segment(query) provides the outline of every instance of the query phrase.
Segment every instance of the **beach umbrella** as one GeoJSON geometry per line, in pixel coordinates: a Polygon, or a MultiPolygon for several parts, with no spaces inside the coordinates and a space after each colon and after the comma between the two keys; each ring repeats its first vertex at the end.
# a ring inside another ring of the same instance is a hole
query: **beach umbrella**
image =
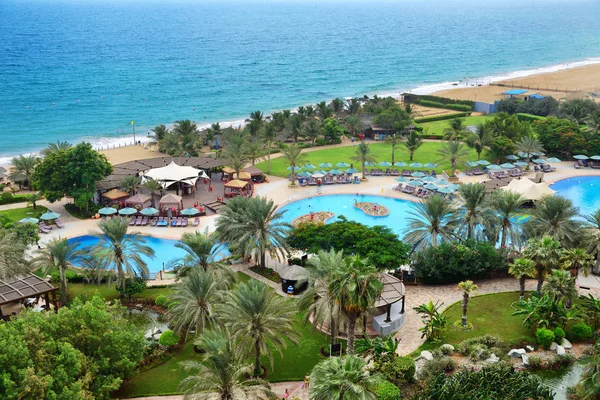
{"type": "Polygon", "coordinates": [[[515,155],[509,155],[505,157],[506,159],[510,160],[515,161],[519,159],[519,157],[515,155]]]}
{"type": "Polygon", "coordinates": [[[396,167],[405,167],[409,165],[404,162],[400,161],[401,162],[397,162],[393,165],[396,167]]]}
{"type": "Polygon", "coordinates": [[[441,179],[435,181],[434,183],[439,186],[443,186],[448,185],[451,183],[445,179],[441,178],[441,179]]]}
{"type": "Polygon", "coordinates": [[[328,162],[324,162],[324,163],[319,164],[319,167],[326,168],[332,168],[333,166],[334,165],[328,162]]]}
{"type": "Polygon", "coordinates": [[[149,207],[142,209],[139,213],[146,216],[150,216],[155,215],[159,213],[159,210],[155,208],[151,207],[149,207]]]}
{"type": "MultiPolygon", "coordinates": [[[[591,157],[590,158],[590,159],[595,160],[600,160],[600,155],[595,155],[591,157]]],[[[553,162],[555,161],[550,161],[553,162]]]]}
{"type": "Polygon", "coordinates": [[[447,186],[449,188],[456,191],[457,190],[459,189],[459,185],[455,184],[451,184],[447,186]]]}
{"type": "Polygon", "coordinates": [[[450,187],[443,187],[438,189],[438,192],[446,194],[450,194],[455,192],[457,190],[450,187]]]}
{"type": "MultiPolygon", "coordinates": [[[[295,173],[296,172],[302,169],[302,167],[300,166],[296,166],[294,169],[295,173]]],[[[288,166],[287,169],[289,171],[293,170],[292,169],[292,166],[288,166]]]]}
{"type": "Polygon", "coordinates": [[[310,177],[311,175],[311,173],[307,171],[303,171],[296,175],[299,177],[310,177]]]}
{"type": "Polygon", "coordinates": [[[436,181],[436,178],[435,178],[431,176],[427,176],[423,178],[422,181],[427,182],[432,182],[436,181]]]}
{"type": "Polygon", "coordinates": [[[21,223],[28,223],[37,224],[39,223],[39,219],[31,217],[27,217],[27,218],[22,219],[18,222],[21,223]]]}
{"type": "Polygon", "coordinates": [[[317,178],[322,178],[326,175],[320,171],[318,172],[316,172],[312,174],[312,177],[317,178]]]}
{"type": "Polygon", "coordinates": [[[198,210],[194,208],[186,208],[181,211],[180,214],[186,216],[193,216],[199,214],[199,210],[198,210]]]}
{"type": "Polygon", "coordinates": [[[424,185],[425,190],[426,189],[433,190],[437,190],[438,188],[435,184],[431,183],[428,183],[424,185]]]}
{"type": "Polygon", "coordinates": [[[418,162],[414,162],[410,164],[410,167],[413,168],[422,168],[423,166],[424,165],[418,162]]]}
{"type": "Polygon", "coordinates": [[[499,166],[505,169],[508,169],[515,168],[515,165],[514,165],[510,163],[504,163],[499,166]]]}
{"type": "Polygon", "coordinates": [[[339,175],[343,174],[343,172],[337,169],[333,169],[329,171],[329,173],[335,175],[339,175]]]}
{"type": "Polygon", "coordinates": [[[101,215],[111,215],[117,213],[117,211],[115,208],[109,207],[105,207],[98,210],[98,213],[101,215]]]}
{"type": "Polygon", "coordinates": [[[495,164],[490,164],[492,165],[488,165],[487,168],[489,170],[500,170],[504,169],[500,166],[495,164]]]}
{"type": "Polygon", "coordinates": [[[373,162],[369,161],[370,162],[366,162],[365,165],[365,166],[369,166],[372,167],[377,165],[373,162]]]}
{"type": "Polygon", "coordinates": [[[41,215],[40,218],[42,220],[54,220],[60,217],[60,214],[53,212],[49,211],[41,215]]]}
{"type": "Polygon", "coordinates": [[[395,181],[397,181],[403,183],[409,182],[411,181],[407,178],[403,176],[401,176],[396,178],[395,177],[395,181]]]}
{"type": "Polygon", "coordinates": [[[538,158],[538,159],[533,160],[534,163],[538,164],[542,164],[546,163],[546,160],[538,158]]]}
{"type": "Polygon", "coordinates": [[[574,159],[581,160],[588,160],[589,158],[588,156],[582,155],[581,154],[573,156],[574,159]]]}
{"type": "Polygon", "coordinates": [[[393,165],[391,163],[386,161],[381,161],[383,162],[379,162],[378,165],[384,167],[389,167],[393,165]]]}
{"type": "Polygon", "coordinates": [[[326,172],[322,170],[318,170],[313,173],[312,174],[313,178],[315,174],[320,174],[324,176],[325,174],[326,176],[326,172]]]}
{"type": "Polygon", "coordinates": [[[476,162],[477,164],[482,166],[486,166],[492,164],[488,161],[486,160],[480,160],[476,162]]]}
{"type": "Polygon", "coordinates": [[[476,164],[478,163],[473,161],[468,161],[466,164],[470,167],[476,167],[480,164],[476,164]]]}
{"type": "Polygon", "coordinates": [[[410,175],[413,177],[418,177],[416,178],[424,177],[425,175],[425,174],[419,171],[415,172],[414,172],[410,175]]]}
{"type": "Polygon", "coordinates": [[[522,161],[518,161],[514,163],[514,165],[519,166],[526,166],[530,165],[526,162],[522,161]]]}
{"type": "Polygon", "coordinates": [[[313,170],[317,168],[313,165],[309,163],[309,164],[304,165],[304,169],[313,170]]]}
{"type": "MultiPolygon", "coordinates": [[[[561,161],[561,160],[555,157],[551,157],[546,160],[546,162],[555,163],[560,163],[561,161]]],[[[599,157],[596,159],[600,160],[600,156],[596,156],[599,157]]],[[[593,156],[592,159],[594,159],[593,156]]]]}
{"type": "Polygon", "coordinates": [[[541,157],[539,156],[543,156],[546,154],[542,152],[532,152],[531,155],[541,157]]]}
{"type": "Polygon", "coordinates": [[[123,208],[118,211],[119,215],[132,215],[137,213],[138,211],[134,208],[123,208]]]}
{"type": "Polygon", "coordinates": [[[418,187],[423,186],[424,186],[424,183],[422,181],[418,180],[412,180],[414,181],[410,182],[410,185],[418,187]]]}
{"type": "Polygon", "coordinates": [[[347,168],[351,166],[345,162],[340,162],[335,165],[335,166],[339,168],[347,168]]]}
{"type": "Polygon", "coordinates": [[[350,169],[346,169],[345,172],[351,174],[358,173],[359,171],[357,169],[353,168],[348,168],[350,169]]]}
{"type": "Polygon", "coordinates": [[[428,163],[423,166],[427,168],[433,169],[439,166],[438,165],[438,164],[431,162],[428,163]]]}

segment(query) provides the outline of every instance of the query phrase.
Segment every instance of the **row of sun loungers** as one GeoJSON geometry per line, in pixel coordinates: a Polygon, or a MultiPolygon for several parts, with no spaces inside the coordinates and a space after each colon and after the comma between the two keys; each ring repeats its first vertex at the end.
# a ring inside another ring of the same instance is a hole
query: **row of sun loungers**
{"type": "Polygon", "coordinates": [[[437,175],[435,171],[433,170],[430,171],[426,170],[419,170],[421,171],[413,170],[403,170],[401,174],[402,176],[407,177],[411,177],[413,173],[418,172],[420,172],[427,176],[429,176],[436,177],[437,175]]]}
{"type": "MultiPolygon", "coordinates": [[[[51,232],[52,228],[52,226],[51,225],[47,225],[43,222],[40,222],[39,227],[40,232],[46,234],[51,232]]],[[[61,229],[64,228],[64,224],[60,220],[56,219],[55,222],[56,226],[61,229]]]]}
{"type": "Polygon", "coordinates": [[[556,168],[554,168],[550,165],[549,164],[545,164],[540,166],[535,166],[534,169],[535,172],[542,171],[548,173],[556,171],[556,168]]]}
{"type": "Polygon", "coordinates": [[[421,198],[425,198],[429,197],[432,193],[431,191],[413,186],[409,184],[402,186],[402,184],[397,185],[399,186],[394,187],[394,190],[397,190],[402,192],[408,194],[414,195],[421,198]]]}
{"type": "MultiPolygon", "coordinates": [[[[133,217],[130,222],[128,226],[147,226],[147,225],[159,227],[166,227],[170,226],[175,227],[186,227],[190,224],[190,220],[185,217],[175,217],[171,219],[167,217],[150,218],[148,217],[133,217]]],[[[195,227],[200,225],[200,219],[201,218],[197,217],[192,221],[191,225],[195,227]]]]}
{"type": "Polygon", "coordinates": [[[590,167],[594,169],[600,169],[600,162],[596,162],[588,160],[585,161],[579,160],[578,161],[574,163],[574,168],[577,169],[588,167],[590,167]]]}
{"type": "MultiPolygon", "coordinates": [[[[342,175],[338,176],[326,176],[320,180],[322,185],[341,184],[352,184],[352,183],[356,184],[360,183],[358,176],[353,177],[350,175],[342,175]]],[[[319,183],[317,178],[311,178],[299,178],[298,181],[301,186],[317,186],[319,183]]]]}

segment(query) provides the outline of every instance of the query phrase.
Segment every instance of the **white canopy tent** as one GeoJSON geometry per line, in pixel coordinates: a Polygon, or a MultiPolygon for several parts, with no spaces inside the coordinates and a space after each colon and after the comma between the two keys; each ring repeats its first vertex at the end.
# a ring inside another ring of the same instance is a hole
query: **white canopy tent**
{"type": "Polygon", "coordinates": [[[169,165],[162,167],[151,169],[145,172],[142,178],[142,182],[143,182],[149,179],[153,179],[159,182],[163,188],[165,188],[174,183],[181,182],[194,186],[198,178],[201,177],[206,179],[210,179],[205,172],[190,166],[181,166],[172,161],[169,165]]]}
{"type": "Polygon", "coordinates": [[[535,183],[529,179],[525,178],[520,179],[514,179],[506,186],[500,188],[506,191],[512,191],[521,194],[521,196],[527,200],[535,201],[539,200],[543,197],[548,195],[552,195],[556,192],[549,188],[545,182],[539,183],[535,183]]]}

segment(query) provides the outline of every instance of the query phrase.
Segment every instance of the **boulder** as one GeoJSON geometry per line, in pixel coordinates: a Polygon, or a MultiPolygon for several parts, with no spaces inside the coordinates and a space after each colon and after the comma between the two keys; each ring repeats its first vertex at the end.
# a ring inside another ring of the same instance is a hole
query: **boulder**
{"type": "Polygon", "coordinates": [[[426,350],[425,350],[421,352],[420,357],[428,361],[434,360],[433,359],[433,354],[430,352],[426,350]]]}
{"type": "Polygon", "coordinates": [[[529,366],[529,359],[527,355],[525,354],[524,354],[521,356],[523,364],[525,367],[529,366]]]}
{"type": "Polygon", "coordinates": [[[443,344],[443,345],[439,347],[442,349],[447,349],[452,352],[456,351],[455,350],[454,346],[450,344],[443,344]]]}
{"type": "Polygon", "coordinates": [[[562,346],[558,345],[556,349],[557,356],[558,355],[564,355],[565,353],[565,348],[562,346]]]}
{"type": "Polygon", "coordinates": [[[571,349],[572,347],[572,345],[570,341],[565,338],[563,338],[561,342],[561,346],[565,348],[566,349],[571,349]]]}
{"type": "Polygon", "coordinates": [[[533,346],[528,345],[525,347],[528,352],[533,352],[535,350],[533,346]]]}
{"type": "Polygon", "coordinates": [[[556,349],[558,345],[556,342],[552,342],[550,346],[550,350],[556,350],[556,349]]]}
{"type": "Polygon", "coordinates": [[[489,358],[485,360],[488,363],[497,363],[499,361],[499,357],[492,353],[489,358]]]}
{"type": "Polygon", "coordinates": [[[509,356],[514,358],[518,358],[527,353],[525,349],[511,349],[508,353],[509,356]]]}

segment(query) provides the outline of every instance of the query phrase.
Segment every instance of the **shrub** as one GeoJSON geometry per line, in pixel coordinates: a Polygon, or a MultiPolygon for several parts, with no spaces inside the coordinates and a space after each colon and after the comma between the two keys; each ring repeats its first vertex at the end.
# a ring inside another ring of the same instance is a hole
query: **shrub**
{"type": "Polygon", "coordinates": [[[591,327],[585,323],[581,322],[574,325],[571,329],[569,337],[573,342],[583,341],[591,339],[593,336],[593,331],[591,327]]]}
{"type": "Polygon", "coordinates": [[[457,113],[441,115],[421,118],[415,119],[415,122],[420,123],[433,122],[437,121],[453,119],[458,118],[462,118],[467,117],[471,115],[471,112],[464,112],[462,113],[457,113]]]}
{"type": "Polygon", "coordinates": [[[474,107],[475,102],[470,100],[461,100],[444,97],[431,95],[419,95],[411,93],[403,93],[403,97],[405,102],[410,103],[416,103],[418,104],[422,101],[431,101],[440,103],[445,104],[456,104],[467,105],[471,107],[474,107]]]}
{"type": "Polygon", "coordinates": [[[413,382],[416,371],[416,366],[414,361],[412,358],[405,356],[401,356],[396,358],[395,363],[397,370],[400,371],[405,382],[413,382]]]}
{"type": "Polygon", "coordinates": [[[529,368],[534,369],[540,369],[542,366],[542,361],[541,357],[537,356],[529,356],[529,368]]]}
{"type": "Polygon", "coordinates": [[[453,358],[449,357],[441,357],[443,358],[434,359],[425,363],[425,364],[420,371],[419,376],[422,379],[426,380],[434,377],[444,373],[451,372],[455,370],[457,366],[456,362],[453,358]]]}
{"type": "Polygon", "coordinates": [[[6,192],[2,192],[2,193],[0,196],[0,200],[4,201],[2,202],[7,202],[11,200],[13,198],[13,194],[10,192],[4,191],[6,192]]]}
{"type": "Polygon", "coordinates": [[[168,297],[164,295],[159,295],[155,300],[155,304],[158,306],[163,307],[167,307],[169,303],[168,297]]]}
{"type": "Polygon", "coordinates": [[[553,332],[554,332],[555,340],[558,344],[559,343],[563,340],[562,339],[566,337],[566,335],[564,331],[561,327],[556,327],[558,328],[555,328],[553,332]]]}
{"type": "Polygon", "coordinates": [[[469,112],[472,111],[472,107],[467,105],[452,103],[445,104],[440,102],[424,100],[420,100],[418,104],[419,104],[425,107],[440,108],[449,109],[459,111],[469,112]]]}
{"type": "Polygon", "coordinates": [[[324,138],[320,137],[315,140],[315,146],[323,146],[327,144],[327,142],[324,138]]]}
{"type": "Polygon", "coordinates": [[[167,347],[172,346],[178,343],[179,341],[179,336],[175,334],[172,330],[165,330],[161,335],[159,339],[159,343],[162,345],[167,347]]]}
{"type": "Polygon", "coordinates": [[[575,362],[575,358],[573,354],[567,353],[566,353],[562,355],[557,355],[548,361],[549,366],[552,368],[558,369],[566,367],[571,365],[575,362]]]}
{"type": "Polygon", "coordinates": [[[383,375],[389,381],[399,385],[403,383],[414,381],[414,377],[416,370],[416,366],[414,360],[409,357],[402,356],[400,357],[395,357],[394,359],[375,364],[375,370],[383,375]]]}
{"type": "Polygon", "coordinates": [[[451,355],[453,351],[448,347],[441,347],[438,349],[441,355],[447,356],[451,355]]]}
{"type": "Polygon", "coordinates": [[[401,398],[401,394],[399,388],[391,382],[387,381],[381,381],[373,390],[378,400],[398,400],[401,398]]]}
{"type": "Polygon", "coordinates": [[[552,343],[555,339],[555,335],[554,332],[548,329],[544,328],[540,328],[536,330],[536,337],[537,341],[540,345],[546,349],[548,349],[552,343]]]}

